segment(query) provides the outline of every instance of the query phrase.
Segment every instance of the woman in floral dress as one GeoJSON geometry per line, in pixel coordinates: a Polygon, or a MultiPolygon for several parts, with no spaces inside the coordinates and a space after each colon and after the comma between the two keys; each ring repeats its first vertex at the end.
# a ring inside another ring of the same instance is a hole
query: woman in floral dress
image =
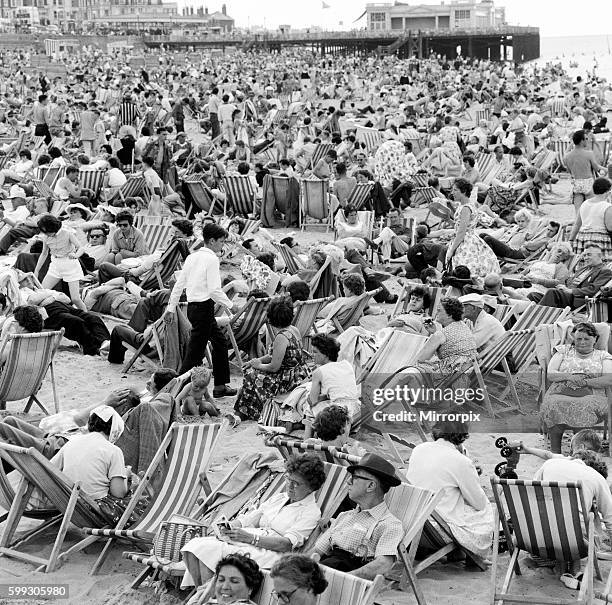
{"type": "Polygon", "coordinates": [[[453,194],[455,201],[459,201],[460,205],[456,212],[454,217],[456,228],[455,236],[446,254],[446,260],[447,268],[452,262],[453,266],[465,265],[469,268],[472,276],[483,277],[491,273],[500,273],[499,261],[490,247],[474,232],[479,220],[479,211],[475,204],[470,201],[473,185],[464,179],[458,177],[453,186],[453,194]]]}
{"type": "Polygon", "coordinates": [[[301,336],[296,327],[291,325],[293,318],[293,306],[285,301],[276,301],[269,305],[267,314],[270,325],[278,331],[272,344],[270,354],[250,361],[244,366],[243,386],[235,404],[235,410],[242,420],[258,419],[266,403],[279,394],[289,392],[305,379],[310,378],[311,370],[306,364],[307,355],[302,348],[301,336]]]}

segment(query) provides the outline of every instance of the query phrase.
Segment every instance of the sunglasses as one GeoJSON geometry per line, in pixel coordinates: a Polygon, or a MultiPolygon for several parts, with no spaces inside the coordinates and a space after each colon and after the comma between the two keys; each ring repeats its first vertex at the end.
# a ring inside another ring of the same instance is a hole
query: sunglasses
{"type": "Polygon", "coordinates": [[[90,238],[99,238],[104,237],[104,234],[100,233],[91,233],[90,236],[90,238]]]}
{"type": "Polygon", "coordinates": [[[121,228],[126,228],[130,226],[129,223],[118,223],[117,226],[121,228]]]}

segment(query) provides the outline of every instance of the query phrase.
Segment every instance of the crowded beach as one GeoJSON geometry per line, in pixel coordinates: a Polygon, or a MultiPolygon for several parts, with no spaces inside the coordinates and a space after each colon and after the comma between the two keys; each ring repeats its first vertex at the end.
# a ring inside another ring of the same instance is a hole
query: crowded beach
{"type": "Polygon", "coordinates": [[[0,595],[32,603],[45,596],[90,603],[359,604],[524,602],[591,603],[611,597],[612,497],[607,483],[612,375],[608,305],[612,296],[612,205],[608,111],[612,109],[612,85],[590,73],[571,78],[556,62],[540,65],[465,59],[321,56],[302,49],[191,56],[162,51],[137,68],[125,53],[84,49],[63,58],[68,74],[56,77],[29,68],[31,51],[0,50],[0,306],[3,312],[0,339],[0,582],[13,589],[0,595]]]}

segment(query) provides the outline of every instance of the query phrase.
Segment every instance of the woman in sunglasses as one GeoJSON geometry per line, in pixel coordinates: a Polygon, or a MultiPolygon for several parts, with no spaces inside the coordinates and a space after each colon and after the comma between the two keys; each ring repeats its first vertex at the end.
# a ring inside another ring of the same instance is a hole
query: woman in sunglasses
{"type": "Polygon", "coordinates": [[[271,574],[274,586],[273,594],[280,605],[315,605],[319,595],[326,590],[328,583],[320,566],[312,559],[304,555],[285,555],[272,567],[271,574]]]}

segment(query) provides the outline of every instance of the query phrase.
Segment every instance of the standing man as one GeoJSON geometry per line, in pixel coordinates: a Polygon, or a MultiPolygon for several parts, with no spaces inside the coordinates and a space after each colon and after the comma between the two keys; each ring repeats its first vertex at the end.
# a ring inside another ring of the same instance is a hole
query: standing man
{"type": "Polygon", "coordinates": [[[190,338],[180,372],[181,374],[202,363],[209,339],[212,344],[213,351],[212,355],[214,380],[213,396],[217,398],[236,395],[237,390],[229,387],[230,378],[227,343],[224,334],[215,321],[214,306],[217,302],[231,311],[235,308],[221,288],[220,264],[218,254],[222,250],[228,235],[226,230],[215,224],[207,224],[202,231],[204,246],[188,256],[173,288],[166,311],[163,316],[166,323],[173,323],[176,307],[184,290],[188,301],[187,316],[192,326],[190,338]]]}
{"type": "Polygon", "coordinates": [[[38,102],[34,104],[31,115],[32,121],[35,125],[34,136],[44,136],[45,138],[44,142],[48,146],[52,139],[52,137],[50,133],[49,124],[50,119],[48,109],[48,97],[42,93],[38,98],[38,102]]]}
{"type": "Polygon", "coordinates": [[[95,112],[96,106],[95,102],[90,102],[87,109],[81,113],[81,126],[80,137],[84,152],[89,158],[93,157],[94,141],[96,138],[95,126],[99,116],[95,112]]]}
{"type": "Polygon", "coordinates": [[[228,94],[224,94],[222,98],[223,103],[218,110],[218,117],[221,124],[221,133],[225,139],[229,142],[231,148],[235,145],[235,140],[233,116],[236,109],[236,105],[230,102],[230,97],[228,94]]]}
{"type": "Polygon", "coordinates": [[[217,87],[213,88],[213,89],[208,102],[209,118],[211,123],[212,131],[212,137],[213,139],[219,136],[221,132],[218,114],[219,108],[219,99],[218,95],[219,89],[217,87]]]}
{"type": "Polygon", "coordinates": [[[586,136],[584,130],[578,130],[573,134],[572,139],[575,146],[574,150],[565,155],[563,162],[565,166],[570,173],[572,178],[573,192],[573,201],[577,215],[583,201],[593,195],[592,189],[594,181],[594,176],[601,172],[606,173],[607,169],[599,165],[595,159],[593,151],[588,151],[586,136]]]}
{"type": "Polygon", "coordinates": [[[172,110],[172,117],[174,121],[174,126],[178,134],[184,132],[184,118],[185,120],[184,111],[183,101],[181,98],[177,98],[174,103],[172,110]]]}

